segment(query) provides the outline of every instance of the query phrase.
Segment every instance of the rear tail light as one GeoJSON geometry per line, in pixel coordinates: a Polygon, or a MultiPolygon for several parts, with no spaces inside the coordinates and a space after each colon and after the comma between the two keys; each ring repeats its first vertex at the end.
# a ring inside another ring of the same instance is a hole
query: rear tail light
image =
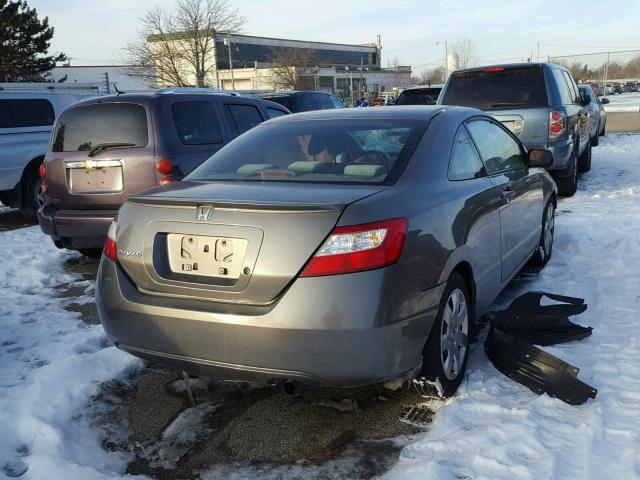
{"type": "Polygon", "coordinates": [[[407,220],[403,218],[398,218],[383,221],[352,226],[344,226],[336,227],[304,268],[301,277],[309,277],[342,274],[374,269],[390,265],[396,262],[400,256],[403,248],[408,226],[407,220]]]}
{"type": "Polygon", "coordinates": [[[172,162],[170,159],[166,158],[162,158],[156,162],[156,169],[160,174],[165,175],[166,175],[172,172],[174,167],[172,162]]]}
{"type": "Polygon", "coordinates": [[[104,245],[103,254],[112,261],[117,262],[117,247],[116,243],[117,225],[118,215],[117,217],[117,213],[108,230],[104,245]]]}
{"type": "Polygon", "coordinates": [[[46,177],[46,167],[44,163],[41,163],[39,167],[39,175],[41,179],[45,179],[46,177]]]}
{"type": "Polygon", "coordinates": [[[555,111],[551,111],[550,113],[549,132],[549,136],[553,138],[562,135],[566,130],[566,117],[564,112],[555,111]]]}

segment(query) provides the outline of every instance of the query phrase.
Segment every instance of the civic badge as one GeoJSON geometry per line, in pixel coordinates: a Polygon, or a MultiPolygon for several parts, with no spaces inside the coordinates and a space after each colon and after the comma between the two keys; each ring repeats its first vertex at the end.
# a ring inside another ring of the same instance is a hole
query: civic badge
{"type": "Polygon", "coordinates": [[[212,205],[202,205],[197,207],[196,212],[196,220],[199,221],[204,221],[204,222],[208,221],[212,218],[213,212],[214,209],[212,205]]]}

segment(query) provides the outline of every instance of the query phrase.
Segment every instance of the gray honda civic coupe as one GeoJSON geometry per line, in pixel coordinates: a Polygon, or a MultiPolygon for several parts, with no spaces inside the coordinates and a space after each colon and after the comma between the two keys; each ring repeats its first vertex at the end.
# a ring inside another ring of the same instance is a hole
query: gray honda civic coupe
{"type": "Polygon", "coordinates": [[[439,382],[444,395],[453,395],[465,373],[473,321],[484,313],[512,278],[528,262],[544,266],[552,253],[557,186],[543,168],[553,161],[548,150],[528,150],[498,121],[478,110],[459,107],[410,107],[316,111],[278,118],[255,127],[221,149],[181,181],[129,197],[110,226],[98,275],[96,299],[104,330],[118,348],[145,359],[205,377],[272,384],[323,384],[351,386],[418,377],[439,382]]]}

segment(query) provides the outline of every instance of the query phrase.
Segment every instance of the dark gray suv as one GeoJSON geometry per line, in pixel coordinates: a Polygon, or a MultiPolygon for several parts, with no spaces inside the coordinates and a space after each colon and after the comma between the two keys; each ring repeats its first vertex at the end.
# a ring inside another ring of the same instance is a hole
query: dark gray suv
{"type": "Polygon", "coordinates": [[[489,112],[515,134],[529,149],[536,148],[548,149],[553,153],[554,162],[548,169],[556,181],[560,195],[570,196],[575,193],[577,185],[577,172],[588,170],[591,162],[591,149],[588,112],[577,85],[569,71],[560,65],[545,63],[528,63],[479,67],[457,71],[449,77],[437,104],[474,107],[489,112]]]}

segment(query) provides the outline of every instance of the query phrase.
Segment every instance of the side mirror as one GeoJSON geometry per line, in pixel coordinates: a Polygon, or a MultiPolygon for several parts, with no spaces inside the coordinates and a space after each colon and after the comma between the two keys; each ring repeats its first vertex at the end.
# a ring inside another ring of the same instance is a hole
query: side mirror
{"type": "Polygon", "coordinates": [[[550,150],[538,149],[531,149],[528,153],[529,167],[536,167],[545,168],[550,167],[553,163],[553,155],[550,150]]]}
{"type": "Polygon", "coordinates": [[[591,102],[591,98],[589,94],[583,94],[582,99],[582,105],[585,106],[589,105],[591,102]]]}
{"type": "Polygon", "coordinates": [[[609,104],[610,102],[611,101],[607,98],[605,97],[600,100],[602,104],[609,104]]]}

